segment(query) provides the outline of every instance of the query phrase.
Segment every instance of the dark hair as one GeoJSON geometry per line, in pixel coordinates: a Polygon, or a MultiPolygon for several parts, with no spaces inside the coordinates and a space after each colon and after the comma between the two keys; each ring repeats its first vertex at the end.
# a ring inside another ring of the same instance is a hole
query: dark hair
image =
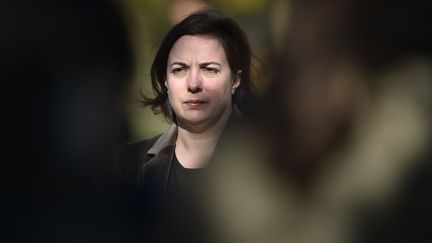
{"type": "Polygon", "coordinates": [[[192,14],[174,26],[167,34],[163,40],[156,55],[151,68],[151,77],[152,87],[155,97],[148,97],[144,95],[142,103],[146,106],[151,106],[154,114],[158,114],[162,112],[168,121],[173,121],[173,115],[169,104],[167,90],[164,84],[166,79],[166,73],[168,57],[172,47],[179,38],[185,35],[209,35],[217,39],[224,49],[231,70],[233,74],[237,74],[237,70],[241,70],[241,82],[233,98],[233,102],[239,109],[243,113],[249,113],[254,107],[255,97],[251,80],[251,59],[252,55],[250,46],[246,35],[239,25],[231,18],[224,15],[219,11],[210,9],[203,9],[192,14]]]}

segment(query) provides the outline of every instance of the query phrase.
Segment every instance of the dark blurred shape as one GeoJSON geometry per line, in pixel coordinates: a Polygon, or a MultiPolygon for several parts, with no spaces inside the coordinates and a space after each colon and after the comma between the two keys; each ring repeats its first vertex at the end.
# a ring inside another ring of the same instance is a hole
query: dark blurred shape
{"type": "MultiPolygon", "coordinates": [[[[274,107],[265,113],[266,122],[274,143],[273,160],[278,172],[302,194],[310,196],[322,182],[322,175],[332,168],[349,161],[338,161],[334,157],[349,153],[361,165],[379,151],[382,161],[378,160],[376,170],[389,171],[382,174],[383,185],[375,185],[384,188],[380,195],[359,197],[358,204],[366,203],[365,210],[350,220],[364,222],[349,229],[355,232],[352,241],[367,242],[432,242],[432,237],[426,226],[432,214],[432,195],[431,140],[432,104],[430,99],[432,84],[432,2],[426,0],[412,1],[383,1],[361,0],[303,1],[292,1],[293,15],[287,34],[284,53],[275,61],[274,80],[267,104],[274,107]],[[353,152],[352,147],[356,143],[370,144],[376,148],[353,152]],[[389,197],[377,204],[374,197],[389,197]],[[363,131],[365,135],[360,142],[356,140],[363,131]],[[394,173],[395,177],[387,181],[387,175],[394,173]],[[407,167],[398,167],[402,163],[407,163],[407,167]],[[385,135],[381,143],[377,139],[385,135]],[[407,121],[404,116],[412,116],[407,121]],[[366,129],[362,127],[373,126],[366,129]]],[[[353,173],[351,177],[362,176],[366,182],[369,177],[361,171],[354,172],[346,170],[346,174],[353,173]]],[[[348,179],[339,183],[353,184],[357,182],[348,179]]]]}
{"type": "MultiPolygon", "coordinates": [[[[293,15],[286,35],[284,52],[273,59],[274,74],[273,83],[268,95],[267,108],[272,105],[273,109],[266,109],[264,116],[276,139],[276,159],[286,172],[292,175],[299,185],[307,187],[312,181],[322,158],[345,143],[354,122],[359,113],[363,102],[370,97],[379,96],[380,82],[377,77],[386,72],[396,73],[398,69],[403,70],[405,64],[422,59],[427,63],[432,60],[431,1],[422,0],[411,3],[404,1],[345,1],[341,0],[323,1],[309,0],[311,1],[292,1],[293,15]]],[[[406,84],[412,80],[405,80],[406,84]]]]}
{"type": "Polygon", "coordinates": [[[0,41],[2,89],[4,131],[5,165],[2,170],[2,185],[6,187],[2,196],[2,242],[124,242],[133,239],[134,234],[126,234],[125,220],[127,214],[123,212],[120,186],[115,180],[117,166],[113,160],[117,148],[127,139],[126,115],[123,102],[132,72],[132,55],[124,21],[119,8],[113,1],[79,1],[4,1],[0,7],[0,41]]]}

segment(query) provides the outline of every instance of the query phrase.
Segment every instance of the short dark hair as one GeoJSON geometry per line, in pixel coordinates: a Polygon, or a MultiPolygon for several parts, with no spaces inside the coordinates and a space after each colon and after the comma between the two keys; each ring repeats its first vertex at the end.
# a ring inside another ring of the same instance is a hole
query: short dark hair
{"type": "Polygon", "coordinates": [[[150,106],[155,114],[162,113],[168,121],[173,121],[174,119],[171,109],[169,105],[167,89],[164,84],[167,76],[166,73],[169,54],[173,46],[178,39],[185,35],[208,35],[217,39],[224,49],[231,70],[233,74],[237,75],[238,70],[241,70],[241,82],[233,98],[233,102],[239,109],[243,113],[247,113],[253,109],[256,100],[254,95],[251,74],[251,64],[252,52],[247,37],[245,33],[235,20],[214,9],[205,9],[193,13],[177,24],[167,33],[161,44],[152,64],[151,71],[151,80],[154,97],[148,97],[144,94],[142,103],[146,106],[150,106]]]}

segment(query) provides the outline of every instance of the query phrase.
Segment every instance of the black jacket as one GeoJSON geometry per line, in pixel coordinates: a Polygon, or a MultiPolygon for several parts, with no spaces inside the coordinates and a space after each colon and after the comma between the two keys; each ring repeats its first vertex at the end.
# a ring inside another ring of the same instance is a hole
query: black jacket
{"type": "Polygon", "coordinates": [[[145,140],[130,144],[125,146],[120,157],[120,161],[122,168],[122,177],[128,186],[134,187],[144,191],[160,194],[164,193],[167,188],[175,146],[175,142],[177,135],[177,127],[174,123],[170,128],[163,133],[150,139],[145,140]]]}

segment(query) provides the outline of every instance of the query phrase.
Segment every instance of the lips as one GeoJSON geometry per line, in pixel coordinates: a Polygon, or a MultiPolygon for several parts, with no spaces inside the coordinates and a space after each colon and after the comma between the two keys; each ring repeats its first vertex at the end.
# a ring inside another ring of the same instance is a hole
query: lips
{"type": "Polygon", "coordinates": [[[207,103],[203,100],[197,99],[191,99],[184,102],[184,104],[185,104],[189,107],[193,108],[197,108],[207,103]]]}

